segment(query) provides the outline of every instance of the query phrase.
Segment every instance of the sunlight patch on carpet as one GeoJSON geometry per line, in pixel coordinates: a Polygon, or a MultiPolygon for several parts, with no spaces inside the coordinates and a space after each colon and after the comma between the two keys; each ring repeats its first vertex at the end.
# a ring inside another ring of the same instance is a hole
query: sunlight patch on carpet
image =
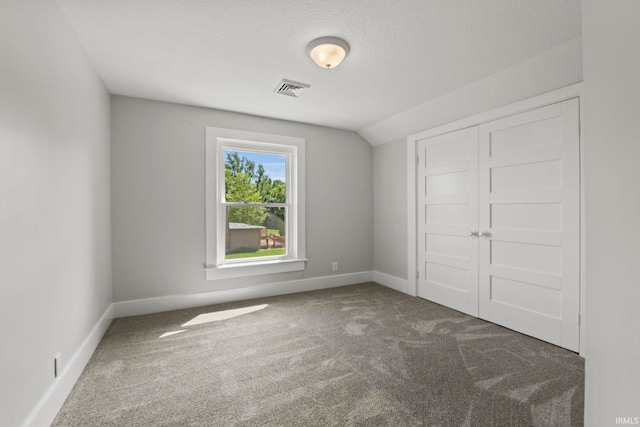
{"type": "Polygon", "coordinates": [[[160,339],[175,335],[185,332],[187,331],[185,330],[177,330],[179,331],[175,331],[167,332],[161,335],[159,338],[160,339]]]}
{"type": "Polygon", "coordinates": [[[262,310],[268,306],[268,304],[262,304],[264,305],[259,305],[235,309],[200,314],[189,321],[181,325],[183,327],[193,326],[208,323],[225,320],[262,310]]]}

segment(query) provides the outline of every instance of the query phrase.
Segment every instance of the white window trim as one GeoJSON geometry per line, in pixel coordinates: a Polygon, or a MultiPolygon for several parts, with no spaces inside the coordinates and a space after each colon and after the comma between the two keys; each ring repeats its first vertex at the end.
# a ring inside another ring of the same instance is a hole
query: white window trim
{"type": "Polygon", "coordinates": [[[205,272],[207,280],[214,280],[304,270],[305,264],[305,139],[296,137],[269,134],[214,127],[206,127],[206,255],[205,272]],[[233,143],[232,149],[258,151],[280,151],[290,154],[287,181],[287,197],[290,202],[290,211],[287,220],[287,255],[279,257],[266,257],[262,259],[252,259],[240,262],[229,262],[224,260],[224,223],[216,220],[225,214],[222,202],[224,195],[224,147],[233,143]],[[269,149],[265,144],[270,144],[273,149],[269,149]]]}

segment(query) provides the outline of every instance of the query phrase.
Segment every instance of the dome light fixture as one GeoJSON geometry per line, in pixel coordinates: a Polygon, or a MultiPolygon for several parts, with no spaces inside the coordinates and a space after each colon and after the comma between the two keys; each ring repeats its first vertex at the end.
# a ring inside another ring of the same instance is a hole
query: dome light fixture
{"type": "Polygon", "coordinates": [[[307,52],[315,63],[320,67],[328,69],[334,68],[340,64],[345,58],[349,52],[350,49],[348,44],[345,40],[335,37],[323,37],[313,40],[307,47],[307,52]]]}

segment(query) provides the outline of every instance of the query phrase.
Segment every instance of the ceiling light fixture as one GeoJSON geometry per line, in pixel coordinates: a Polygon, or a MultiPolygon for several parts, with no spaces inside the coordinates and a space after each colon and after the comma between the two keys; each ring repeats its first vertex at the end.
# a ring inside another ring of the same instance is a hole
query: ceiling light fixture
{"type": "Polygon", "coordinates": [[[307,47],[307,52],[318,66],[329,69],[334,68],[340,64],[348,54],[350,49],[348,43],[342,39],[335,37],[322,37],[311,41],[307,47]]]}

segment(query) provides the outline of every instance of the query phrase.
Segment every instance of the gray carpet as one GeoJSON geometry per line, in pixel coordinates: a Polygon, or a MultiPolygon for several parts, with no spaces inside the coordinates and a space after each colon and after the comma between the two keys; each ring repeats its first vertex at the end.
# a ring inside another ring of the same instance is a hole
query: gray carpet
{"type": "Polygon", "coordinates": [[[370,283],[359,285],[114,320],[56,419],[53,426],[456,426],[583,426],[584,361],[577,354],[418,298],[412,298],[379,285],[370,283]],[[181,326],[201,314],[224,311],[228,318],[211,319],[205,324],[181,326]],[[240,315],[235,309],[253,307],[254,311],[240,315]],[[182,331],[162,338],[163,334],[182,331]]]}

